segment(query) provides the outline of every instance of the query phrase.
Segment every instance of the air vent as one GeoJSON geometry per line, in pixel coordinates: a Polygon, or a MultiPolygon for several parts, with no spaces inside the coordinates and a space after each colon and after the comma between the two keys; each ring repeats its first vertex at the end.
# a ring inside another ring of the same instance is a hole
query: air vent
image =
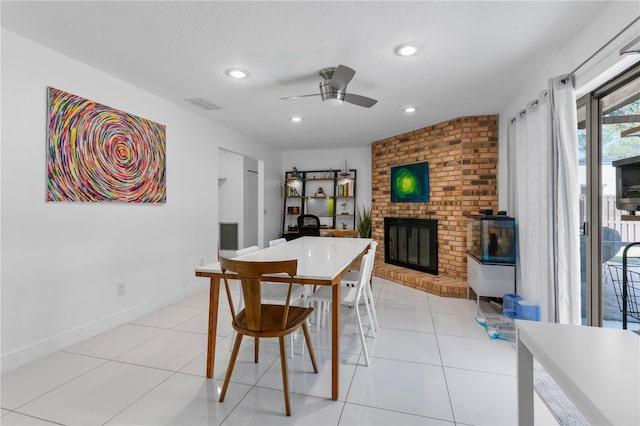
{"type": "Polygon", "coordinates": [[[191,98],[189,99],[184,99],[185,101],[197,106],[205,110],[211,111],[214,110],[218,110],[221,108],[216,105],[202,98],[191,98]]]}

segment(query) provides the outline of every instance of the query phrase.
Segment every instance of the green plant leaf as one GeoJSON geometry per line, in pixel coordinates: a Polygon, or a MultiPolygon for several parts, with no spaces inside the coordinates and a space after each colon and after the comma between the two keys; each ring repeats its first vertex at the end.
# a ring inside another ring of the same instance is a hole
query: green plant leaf
{"type": "Polygon", "coordinates": [[[371,208],[366,209],[363,205],[362,210],[358,209],[357,214],[357,228],[360,238],[371,238],[372,217],[372,213],[371,208]]]}

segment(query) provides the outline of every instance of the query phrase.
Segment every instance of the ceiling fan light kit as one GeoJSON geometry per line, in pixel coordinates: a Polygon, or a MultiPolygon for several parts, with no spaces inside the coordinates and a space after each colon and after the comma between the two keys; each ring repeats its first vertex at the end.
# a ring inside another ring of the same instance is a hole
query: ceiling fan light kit
{"type": "Polygon", "coordinates": [[[323,101],[329,101],[330,104],[335,105],[342,105],[346,93],[342,90],[337,89],[331,86],[329,80],[324,80],[319,83],[320,94],[323,101]]]}

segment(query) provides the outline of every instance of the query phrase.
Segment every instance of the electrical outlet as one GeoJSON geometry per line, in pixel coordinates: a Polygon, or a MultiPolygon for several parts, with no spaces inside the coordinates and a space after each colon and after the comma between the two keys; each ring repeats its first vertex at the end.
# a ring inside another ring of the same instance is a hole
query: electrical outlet
{"type": "Polygon", "coordinates": [[[117,285],[117,294],[118,296],[122,296],[126,294],[126,283],[124,282],[118,282],[117,285]]]}

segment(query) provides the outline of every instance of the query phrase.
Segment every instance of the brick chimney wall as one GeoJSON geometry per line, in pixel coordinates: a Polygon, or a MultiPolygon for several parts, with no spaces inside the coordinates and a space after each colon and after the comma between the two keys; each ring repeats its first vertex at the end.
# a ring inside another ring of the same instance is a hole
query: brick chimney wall
{"type": "MultiPolygon", "coordinates": [[[[441,275],[466,280],[466,229],[469,213],[477,213],[481,209],[492,209],[496,214],[498,207],[498,184],[497,180],[498,152],[498,115],[485,115],[459,118],[372,143],[372,237],[380,243],[377,252],[376,264],[384,264],[384,217],[438,219],[438,270],[441,275]],[[390,168],[394,166],[425,161],[429,162],[430,198],[429,202],[390,202],[390,168]]],[[[415,288],[415,283],[406,283],[415,288]]]]}

